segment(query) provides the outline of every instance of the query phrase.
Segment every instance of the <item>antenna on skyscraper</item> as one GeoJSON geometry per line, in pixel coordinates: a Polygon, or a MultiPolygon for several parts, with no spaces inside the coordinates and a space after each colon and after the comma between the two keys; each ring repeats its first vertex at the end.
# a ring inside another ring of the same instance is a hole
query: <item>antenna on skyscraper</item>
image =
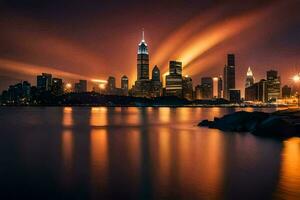
{"type": "Polygon", "coordinates": [[[142,41],[144,41],[144,27],[142,30],[142,41]]]}

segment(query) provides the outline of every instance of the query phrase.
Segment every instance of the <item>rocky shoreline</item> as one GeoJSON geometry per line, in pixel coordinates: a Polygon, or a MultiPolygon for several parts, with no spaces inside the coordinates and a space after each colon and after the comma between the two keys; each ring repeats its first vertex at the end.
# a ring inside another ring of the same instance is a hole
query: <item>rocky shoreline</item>
{"type": "Polygon", "coordinates": [[[226,115],[220,118],[216,118],[212,121],[206,120],[201,121],[198,125],[199,126],[217,129],[227,132],[249,132],[255,135],[259,136],[270,137],[283,138],[296,137],[300,137],[300,109],[286,109],[288,110],[277,111],[272,113],[258,112],[251,112],[241,111],[226,115]]]}

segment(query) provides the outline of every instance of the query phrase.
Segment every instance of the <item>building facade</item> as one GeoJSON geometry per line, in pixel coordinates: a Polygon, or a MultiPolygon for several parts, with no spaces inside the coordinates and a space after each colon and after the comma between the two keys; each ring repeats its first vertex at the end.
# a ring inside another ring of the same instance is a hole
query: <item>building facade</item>
{"type": "Polygon", "coordinates": [[[271,71],[267,71],[266,91],[266,97],[268,102],[273,102],[280,98],[281,96],[281,83],[279,75],[278,77],[278,72],[274,70],[269,70],[271,71]]]}
{"type": "Polygon", "coordinates": [[[182,93],[183,88],[182,69],[182,62],[172,61],[170,61],[169,64],[169,75],[166,76],[166,96],[176,96],[180,98],[184,97],[183,96],[183,91],[182,93]]]}
{"type": "Polygon", "coordinates": [[[224,79],[224,83],[223,94],[224,98],[229,100],[229,92],[231,89],[235,89],[235,55],[233,54],[228,54],[227,57],[227,63],[224,68],[224,73],[223,77],[224,79]]]}

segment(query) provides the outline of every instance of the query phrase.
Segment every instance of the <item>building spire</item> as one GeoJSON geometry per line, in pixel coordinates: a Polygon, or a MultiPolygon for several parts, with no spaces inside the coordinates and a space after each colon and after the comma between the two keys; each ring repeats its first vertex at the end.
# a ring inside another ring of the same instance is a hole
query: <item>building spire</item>
{"type": "Polygon", "coordinates": [[[142,30],[142,41],[144,41],[144,27],[142,30]]]}

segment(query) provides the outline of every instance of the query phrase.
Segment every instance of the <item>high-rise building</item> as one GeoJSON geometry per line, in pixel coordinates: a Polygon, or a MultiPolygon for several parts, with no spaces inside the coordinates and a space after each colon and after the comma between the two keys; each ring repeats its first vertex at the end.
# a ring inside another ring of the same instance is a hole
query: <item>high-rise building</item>
{"type": "Polygon", "coordinates": [[[195,88],[195,98],[196,100],[200,100],[201,98],[201,86],[199,85],[198,84],[195,88]]]}
{"type": "Polygon", "coordinates": [[[112,95],[116,94],[115,93],[116,87],[116,81],[115,77],[109,76],[106,87],[106,90],[107,94],[112,95]]]}
{"type": "Polygon", "coordinates": [[[63,93],[63,83],[62,79],[57,78],[53,78],[52,81],[52,93],[55,95],[62,95],[63,93]]]}
{"type": "Polygon", "coordinates": [[[217,89],[218,94],[218,98],[223,98],[223,81],[221,75],[218,79],[218,91],[217,89]]]}
{"type": "Polygon", "coordinates": [[[247,71],[246,81],[245,86],[246,88],[249,87],[254,84],[255,80],[253,74],[253,73],[250,67],[249,67],[247,71]]]}
{"type": "Polygon", "coordinates": [[[225,99],[229,99],[229,90],[231,89],[235,89],[235,55],[233,54],[228,54],[227,59],[227,65],[225,65],[224,70],[224,86],[223,95],[225,99]]]}
{"type": "Polygon", "coordinates": [[[213,98],[222,98],[222,78],[220,77],[214,77],[213,80],[213,98]]]}
{"type": "Polygon", "coordinates": [[[149,79],[149,62],[148,47],[145,41],[144,36],[144,30],[142,33],[142,39],[140,43],[139,44],[137,58],[137,80],[148,79],[149,79]]]}
{"type": "Polygon", "coordinates": [[[132,93],[134,96],[143,97],[150,97],[151,95],[151,91],[150,93],[151,87],[151,82],[149,79],[149,58],[148,47],[145,41],[144,36],[144,30],[142,33],[142,39],[138,46],[137,61],[137,81],[135,81],[135,85],[134,86],[132,89],[132,93]]]}
{"type": "Polygon", "coordinates": [[[202,78],[201,79],[201,86],[200,84],[201,90],[200,88],[201,99],[212,99],[213,97],[213,78],[211,77],[204,77],[202,78]]]}
{"type": "Polygon", "coordinates": [[[182,62],[174,61],[170,61],[169,66],[169,75],[181,75],[182,77],[182,62]]]}
{"type": "Polygon", "coordinates": [[[161,96],[162,90],[162,84],[161,80],[160,71],[158,67],[156,66],[155,65],[152,71],[151,88],[151,95],[152,97],[156,97],[161,96]]]}
{"type": "Polygon", "coordinates": [[[285,98],[290,98],[292,94],[292,88],[287,85],[286,85],[282,87],[282,98],[287,99],[285,98]]]}
{"type": "Polygon", "coordinates": [[[188,76],[184,76],[182,81],[183,87],[183,98],[190,100],[193,100],[193,87],[192,78],[188,76]]]}
{"type": "Polygon", "coordinates": [[[52,78],[52,74],[42,73],[42,75],[38,75],[37,78],[37,88],[41,90],[49,91],[51,90],[52,78]]]}
{"type": "Polygon", "coordinates": [[[128,81],[128,77],[124,75],[121,77],[121,88],[123,92],[123,95],[128,96],[128,88],[129,90],[128,83],[129,85],[128,81]]]}
{"type": "Polygon", "coordinates": [[[176,96],[182,98],[182,91],[183,87],[182,80],[182,63],[180,62],[174,61],[170,61],[169,66],[169,75],[166,76],[166,96],[176,96]]]}
{"type": "Polygon", "coordinates": [[[87,81],[85,80],[79,80],[79,82],[77,83],[75,83],[75,92],[78,93],[82,93],[87,92],[87,81]]]}
{"type": "Polygon", "coordinates": [[[271,71],[267,71],[266,91],[266,93],[267,101],[270,102],[275,101],[280,98],[281,94],[281,86],[280,77],[278,76],[278,72],[274,70],[269,70],[271,71]]]}
{"type": "Polygon", "coordinates": [[[258,82],[246,88],[245,89],[245,100],[248,101],[256,101],[265,102],[267,101],[266,94],[266,80],[263,79],[258,82]]]}

